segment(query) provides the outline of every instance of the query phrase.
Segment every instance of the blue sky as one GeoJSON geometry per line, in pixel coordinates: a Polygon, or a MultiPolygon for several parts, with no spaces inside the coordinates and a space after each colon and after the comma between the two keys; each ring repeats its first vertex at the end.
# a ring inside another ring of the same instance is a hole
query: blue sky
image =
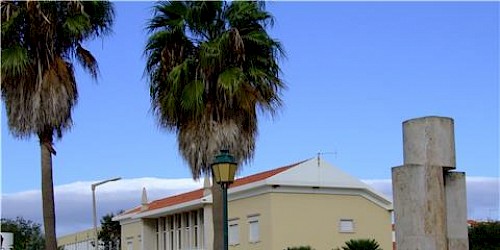
{"type": "MultiPolygon", "coordinates": [[[[472,3],[399,2],[369,3],[365,2],[268,2],[267,7],[277,20],[270,33],[282,42],[288,57],[282,61],[283,77],[288,86],[283,96],[285,104],[276,119],[261,115],[255,158],[250,164],[243,166],[240,175],[247,175],[285,165],[315,156],[319,152],[337,152],[324,155],[325,159],[359,179],[390,179],[392,166],[402,165],[402,121],[429,115],[447,116],[455,120],[457,170],[465,171],[468,176],[491,177],[499,176],[499,13],[499,2],[472,3]]],[[[55,146],[57,153],[53,160],[54,184],[60,185],[82,181],[95,181],[117,176],[128,178],[152,177],[173,179],[190,177],[190,171],[178,153],[175,135],[158,127],[150,110],[148,86],[143,74],[144,60],[142,53],[147,35],[144,29],[146,21],[151,15],[151,2],[116,2],[116,20],[113,35],[87,43],[87,47],[98,59],[101,75],[97,84],[77,68],[80,99],[73,113],[75,125],[55,146]]],[[[2,102],[2,193],[7,194],[40,189],[40,153],[37,139],[17,140],[8,132],[5,110],[2,102]]]]}

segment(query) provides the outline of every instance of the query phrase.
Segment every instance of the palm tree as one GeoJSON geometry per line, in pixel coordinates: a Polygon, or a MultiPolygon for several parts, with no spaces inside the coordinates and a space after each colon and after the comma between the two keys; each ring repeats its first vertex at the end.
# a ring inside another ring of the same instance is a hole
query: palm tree
{"type": "Polygon", "coordinates": [[[91,53],[82,46],[82,42],[106,34],[110,32],[114,14],[112,4],[106,1],[1,1],[1,19],[2,23],[1,40],[1,85],[2,98],[5,104],[9,127],[12,134],[19,138],[28,138],[34,135],[38,137],[41,149],[42,189],[43,215],[47,250],[56,250],[54,201],[52,171],[52,154],[57,154],[52,145],[54,136],[61,138],[63,133],[72,126],[71,112],[77,101],[78,96],[73,61],[78,61],[96,80],[98,73],[97,61],[91,53]]]}
{"type": "Polygon", "coordinates": [[[342,247],[342,250],[382,250],[380,246],[376,240],[372,239],[352,239],[344,243],[347,245],[342,247]]]}
{"type": "MultiPolygon", "coordinates": [[[[280,69],[277,62],[284,54],[281,45],[266,32],[266,28],[273,23],[273,18],[265,9],[263,2],[234,1],[229,2],[213,1],[168,1],[157,3],[154,7],[154,14],[147,24],[150,35],[144,51],[147,61],[145,73],[149,81],[152,107],[160,126],[176,133],[180,153],[187,162],[195,179],[211,173],[210,164],[215,154],[221,149],[228,149],[236,158],[238,163],[249,162],[254,155],[258,111],[273,115],[281,105],[281,92],[286,86],[280,78],[280,69]]],[[[222,249],[222,229],[221,190],[213,185],[214,227],[215,232],[214,249],[222,249]]]]}

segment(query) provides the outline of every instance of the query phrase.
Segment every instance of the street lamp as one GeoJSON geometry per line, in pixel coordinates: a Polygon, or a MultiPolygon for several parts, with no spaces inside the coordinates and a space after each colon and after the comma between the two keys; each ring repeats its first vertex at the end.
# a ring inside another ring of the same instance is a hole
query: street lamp
{"type": "Polygon", "coordinates": [[[219,155],[216,155],[213,163],[212,164],[212,170],[214,181],[221,186],[223,193],[223,221],[224,243],[224,250],[228,250],[228,218],[227,190],[229,186],[234,180],[234,178],[237,166],[237,163],[234,158],[230,153],[229,155],[229,150],[221,150],[219,155]]]}
{"type": "Polygon", "coordinates": [[[95,183],[91,185],[92,194],[93,202],[93,213],[94,233],[94,244],[95,250],[98,250],[98,242],[97,223],[96,206],[95,191],[96,187],[100,185],[104,184],[108,182],[116,181],[121,179],[121,177],[117,177],[117,178],[110,179],[95,183]]]}

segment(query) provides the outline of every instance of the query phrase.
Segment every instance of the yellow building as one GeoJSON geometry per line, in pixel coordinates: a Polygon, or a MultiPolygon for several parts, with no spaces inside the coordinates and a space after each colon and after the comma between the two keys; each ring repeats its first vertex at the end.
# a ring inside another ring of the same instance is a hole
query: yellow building
{"type": "Polygon", "coordinates": [[[93,250],[94,248],[93,244],[94,240],[94,229],[90,229],[86,230],[71,234],[67,235],[57,238],[57,242],[58,248],[62,249],[63,250],[93,250]]]}
{"type": "MultiPolygon", "coordinates": [[[[280,250],[295,246],[310,246],[316,250],[329,250],[341,246],[350,239],[371,238],[376,240],[384,250],[392,249],[391,202],[369,186],[319,158],[313,158],[305,161],[238,179],[228,189],[228,225],[230,250],[280,250]]],[[[144,191],[141,205],[113,218],[121,224],[122,250],[133,250],[212,249],[213,237],[210,185],[206,179],[204,188],[190,192],[153,201],[147,202],[144,191]]]]}

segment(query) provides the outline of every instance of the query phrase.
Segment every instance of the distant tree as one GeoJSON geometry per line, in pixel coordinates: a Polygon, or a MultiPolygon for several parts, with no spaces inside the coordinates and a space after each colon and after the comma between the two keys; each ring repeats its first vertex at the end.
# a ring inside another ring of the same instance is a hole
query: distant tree
{"type": "Polygon", "coordinates": [[[15,220],[3,218],[1,220],[1,226],[2,232],[9,232],[13,233],[14,239],[13,250],[45,250],[45,241],[44,236],[41,231],[41,225],[30,220],[26,220],[21,217],[17,217],[15,220]]]}
{"type": "Polygon", "coordinates": [[[372,239],[352,239],[346,242],[345,241],[345,246],[342,246],[341,250],[382,250],[379,244],[376,240],[372,239]]]}
{"type": "Polygon", "coordinates": [[[471,226],[468,233],[469,239],[469,250],[496,250],[500,249],[500,221],[489,221],[487,222],[479,222],[471,226]]]}
{"type": "MultiPolygon", "coordinates": [[[[104,250],[120,250],[121,229],[119,221],[113,221],[112,219],[115,215],[112,213],[103,216],[100,221],[101,223],[101,229],[98,234],[98,238],[102,245],[104,250]]],[[[118,214],[122,213],[121,210],[118,214]]]]}

